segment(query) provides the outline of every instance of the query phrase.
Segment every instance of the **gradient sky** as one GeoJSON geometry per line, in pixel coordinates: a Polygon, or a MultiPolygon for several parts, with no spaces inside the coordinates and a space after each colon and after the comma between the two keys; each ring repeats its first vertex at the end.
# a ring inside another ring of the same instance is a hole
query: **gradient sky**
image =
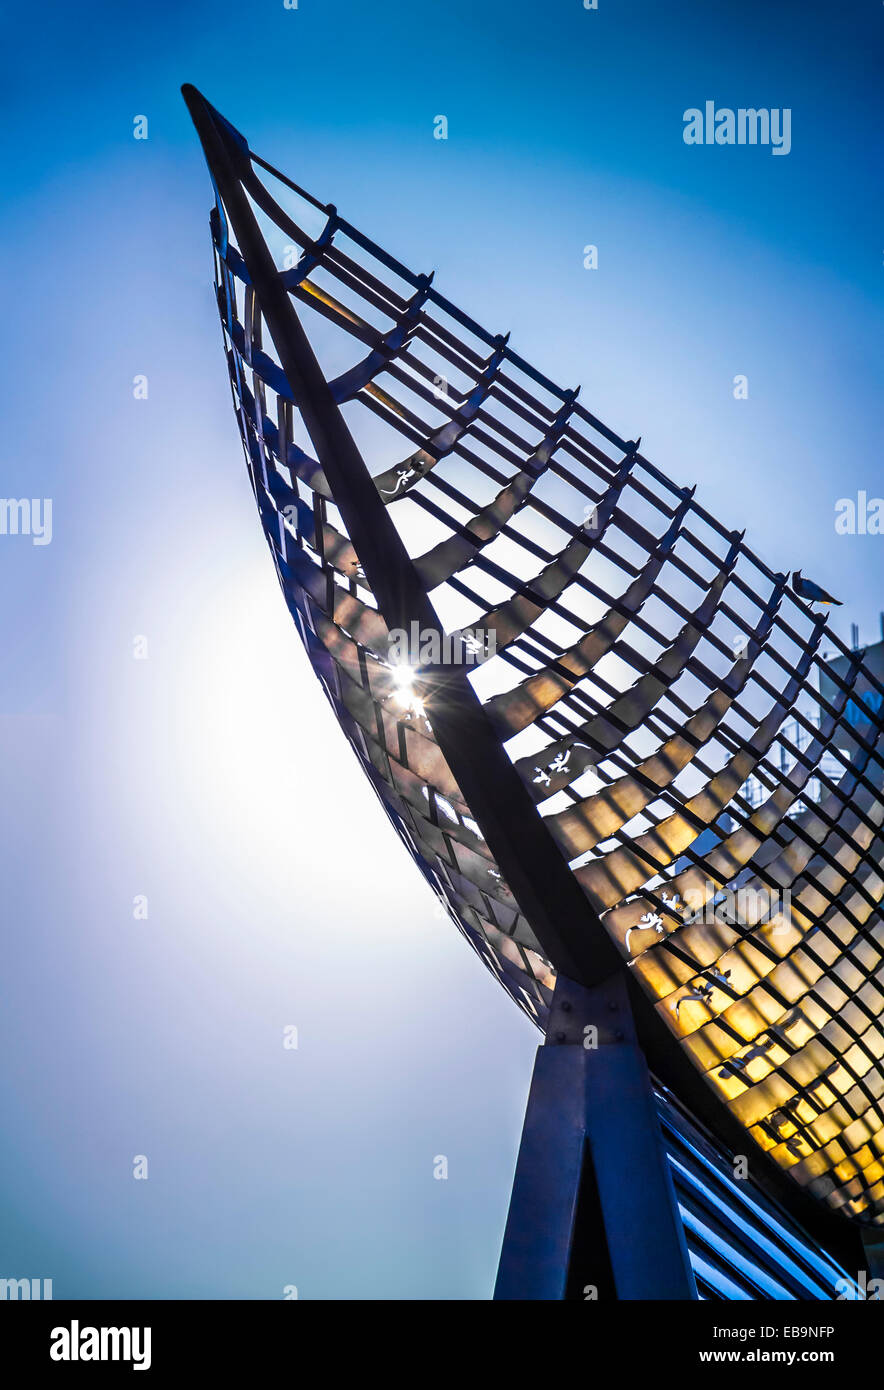
{"type": "Polygon", "coordinates": [[[836,500],[884,493],[880,462],[882,25],[880,3],[655,3],[501,0],[312,0],[163,4],[20,7],[5,18],[0,103],[6,145],[0,242],[4,268],[2,495],[53,498],[53,543],[0,535],[6,643],[0,670],[4,964],[0,994],[0,1276],[53,1278],[56,1297],[278,1297],[293,1283],[303,1298],[476,1298],[490,1295],[536,1037],[434,904],[359,771],[299,647],[261,534],[232,414],[211,287],[208,177],[178,87],[193,81],[265,155],[436,284],[563,385],[583,384],[582,401],[722,516],[779,568],[801,567],[847,601],[832,621],[875,641],[884,597],[884,537],[835,535],[836,500]],[[704,104],[792,109],[792,150],[685,146],[682,112],[704,104]],[[132,1179],[136,1154],[149,1157],[149,1181],[132,1179]],[[599,246],[599,270],[583,269],[585,244],[599,246]],[[733,400],[734,375],[748,376],[749,400],[733,400]],[[149,400],[133,400],[132,379],[148,376],[149,400]],[[433,1180],[433,1158],[448,1156],[449,1180],[433,1180]],[[449,140],[431,138],[436,115],[448,116],[449,140]],[[133,140],[134,116],[147,115],[149,139],[133,140]],[[148,920],[133,919],[135,895],[148,895],[148,920]],[[282,1048],[285,1026],[298,1026],[298,1051],[282,1048]],[[136,636],[147,636],[148,660],[132,659],[136,636]]]}

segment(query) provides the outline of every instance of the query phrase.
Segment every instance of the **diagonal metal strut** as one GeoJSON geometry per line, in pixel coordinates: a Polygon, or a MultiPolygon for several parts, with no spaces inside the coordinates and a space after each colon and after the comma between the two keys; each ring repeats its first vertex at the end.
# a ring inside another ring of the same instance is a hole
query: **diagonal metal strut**
{"type": "MultiPolygon", "coordinates": [[[[261,233],[243,186],[251,171],[247,142],[189,83],[182,88],[217,191],[226,210],[285,373],[363,569],[388,627],[443,635],[444,630],[331,391],[261,233]]],[[[539,816],[532,798],[495,732],[461,665],[421,672],[422,694],[435,737],[496,862],[554,969],[583,984],[593,984],[623,969],[620,956],[539,816]]]]}

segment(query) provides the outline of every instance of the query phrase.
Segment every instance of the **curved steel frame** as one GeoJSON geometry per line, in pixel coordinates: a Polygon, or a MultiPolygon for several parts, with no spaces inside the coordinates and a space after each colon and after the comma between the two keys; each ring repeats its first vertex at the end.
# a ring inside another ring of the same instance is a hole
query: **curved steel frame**
{"type": "Polygon", "coordinates": [[[557,976],[589,990],[625,987],[652,1067],[734,1149],[746,1133],[807,1192],[863,1224],[884,1222],[884,989],[881,717],[856,696],[857,685],[884,695],[873,674],[745,543],[617,434],[439,292],[248,149],[247,141],[190,86],[184,89],[217,192],[212,221],[219,303],[234,399],[255,494],[284,594],[337,716],[403,840],[466,937],[538,1027],[547,1024],[557,976]],[[439,614],[459,606],[458,658],[415,662],[410,702],[400,705],[388,645],[392,631],[417,632],[441,653],[452,626],[439,614]],[[368,354],[342,371],[322,368],[295,305],[307,306],[329,335],[329,359],[354,338],[368,354]],[[372,477],[351,428],[360,407],[387,451],[397,438],[408,447],[372,477]],[[837,676],[822,651],[823,637],[847,659],[846,675],[837,676]],[[282,238],[298,257],[280,271],[269,244],[282,238]],[[313,236],[281,204],[295,200],[301,221],[322,217],[313,236]],[[489,656],[478,671],[462,664],[464,648],[489,656]],[[296,409],[316,456],[295,441],[296,409]],[[821,670],[837,695],[826,699],[818,687],[821,670]],[[739,914],[720,908],[742,890],[739,914]]]}

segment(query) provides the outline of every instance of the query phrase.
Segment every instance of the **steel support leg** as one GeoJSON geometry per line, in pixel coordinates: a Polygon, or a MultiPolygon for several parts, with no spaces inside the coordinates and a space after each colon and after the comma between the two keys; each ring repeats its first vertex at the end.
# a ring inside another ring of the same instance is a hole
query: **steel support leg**
{"type": "Polygon", "coordinates": [[[545,1041],[537,1053],[495,1291],[495,1299],[697,1299],[696,1291],[645,1059],[637,1043],[625,982],[620,974],[589,990],[559,975],[545,1041]]]}

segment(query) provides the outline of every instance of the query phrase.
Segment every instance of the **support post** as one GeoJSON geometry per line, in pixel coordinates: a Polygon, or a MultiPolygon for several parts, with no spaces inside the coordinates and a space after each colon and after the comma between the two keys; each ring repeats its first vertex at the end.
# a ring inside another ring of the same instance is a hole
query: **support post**
{"type": "Polygon", "coordinates": [[[494,1296],[497,1300],[644,1299],[696,1300],[697,1294],[646,1063],[637,1041],[624,978],[619,974],[589,989],[559,975],[544,1044],[538,1048],[494,1296]]]}

